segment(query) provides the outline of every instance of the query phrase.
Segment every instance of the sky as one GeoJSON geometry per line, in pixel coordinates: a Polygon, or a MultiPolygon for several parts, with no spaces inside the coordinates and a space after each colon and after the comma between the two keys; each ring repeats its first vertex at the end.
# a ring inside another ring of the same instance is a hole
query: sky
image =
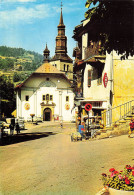
{"type": "MultiPolygon", "coordinates": [[[[61,0],[0,0],[0,46],[5,46],[12,47],[23,48],[27,50],[34,51],[43,54],[43,50],[45,49],[46,43],[50,52],[51,58],[55,53],[55,45],[56,47],[55,39],[58,33],[57,29],[57,25],[59,24],[61,8],[61,0]]],[[[75,26],[79,25],[84,18],[84,14],[87,10],[85,7],[86,0],[62,0],[63,8],[62,7],[63,16],[63,20],[66,27],[67,45],[68,55],[72,58],[73,49],[76,45],[76,43],[72,37],[75,26]]]]}

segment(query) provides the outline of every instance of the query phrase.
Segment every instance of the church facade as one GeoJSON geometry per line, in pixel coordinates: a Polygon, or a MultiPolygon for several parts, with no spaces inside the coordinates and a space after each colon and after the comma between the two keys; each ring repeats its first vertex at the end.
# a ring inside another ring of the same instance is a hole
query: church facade
{"type": "Polygon", "coordinates": [[[30,116],[41,117],[43,121],[52,121],[57,120],[70,121],[75,113],[71,112],[74,105],[74,94],[69,79],[64,75],[66,74],[62,73],[54,67],[49,63],[45,62],[23,83],[17,86],[16,87],[16,94],[17,114],[17,118],[23,117],[26,121],[30,116]]]}

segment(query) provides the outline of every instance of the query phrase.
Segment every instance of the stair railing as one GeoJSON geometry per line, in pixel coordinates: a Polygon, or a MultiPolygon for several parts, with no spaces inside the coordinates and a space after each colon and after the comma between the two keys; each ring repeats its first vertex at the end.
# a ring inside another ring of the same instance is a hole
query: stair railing
{"type": "Polygon", "coordinates": [[[134,114],[134,100],[132,100],[130,101],[120,105],[113,108],[109,108],[108,110],[103,112],[102,115],[102,119],[104,123],[104,126],[111,126],[111,125],[120,121],[132,115],[133,112],[134,114]]]}

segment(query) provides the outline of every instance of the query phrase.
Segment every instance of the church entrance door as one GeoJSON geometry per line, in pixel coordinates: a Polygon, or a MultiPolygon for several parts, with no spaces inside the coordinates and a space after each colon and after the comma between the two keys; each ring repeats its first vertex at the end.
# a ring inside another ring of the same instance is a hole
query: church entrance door
{"type": "Polygon", "coordinates": [[[44,109],[43,117],[43,121],[51,121],[52,119],[52,112],[50,108],[45,108],[47,109],[44,109]]]}

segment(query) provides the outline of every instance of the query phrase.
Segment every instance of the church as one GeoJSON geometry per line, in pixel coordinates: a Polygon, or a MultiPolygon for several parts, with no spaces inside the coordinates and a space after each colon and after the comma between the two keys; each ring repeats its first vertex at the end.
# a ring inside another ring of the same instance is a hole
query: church
{"type": "Polygon", "coordinates": [[[74,101],[74,95],[73,90],[71,86],[71,81],[73,78],[73,65],[72,60],[67,54],[67,39],[65,35],[65,26],[63,22],[62,9],[61,10],[60,21],[58,27],[58,35],[56,38],[56,46],[55,53],[54,57],[50,60],[49,55],[50,51],[48,49],[47,44],[44,53],[44,61],[42,65],[34,72],[22,83],[16,86],[15,91],[16,89],[16,104],[17,118],[23,117],[26,121],[30,116],[41,117],[43,121],[52,121],[57,120],[70,121],[74,115],[74,109],[73,111],[74,101]]]}

